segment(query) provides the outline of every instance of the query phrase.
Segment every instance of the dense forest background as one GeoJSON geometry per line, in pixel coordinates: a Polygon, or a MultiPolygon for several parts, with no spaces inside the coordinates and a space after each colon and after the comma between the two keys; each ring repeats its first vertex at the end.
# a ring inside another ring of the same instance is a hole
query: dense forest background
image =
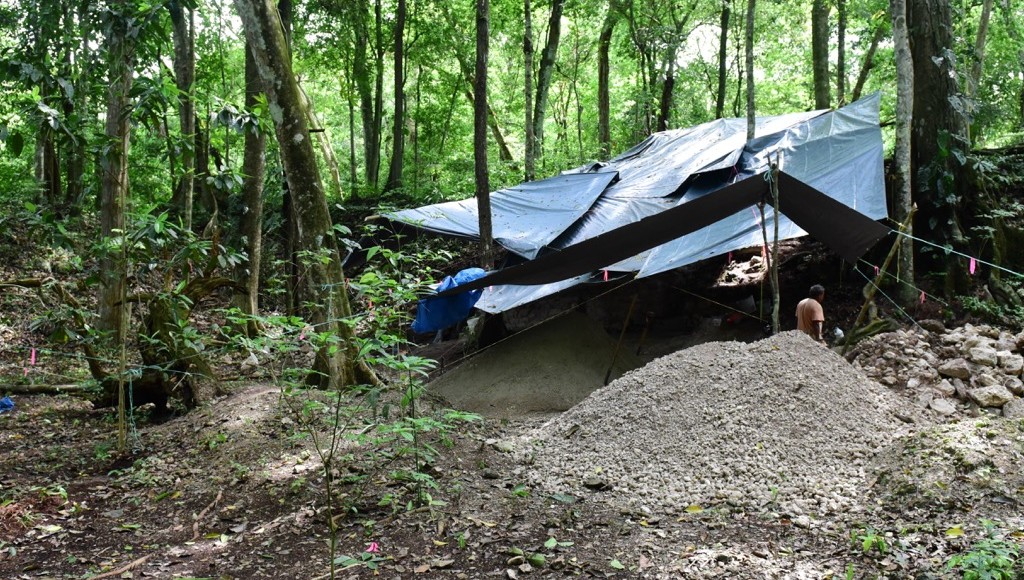
{"type": "MultiPolygon", "coordinates": [[[[1016,1],[736,0],[585,0],[441,2],[429,0],[258,1],[32,0],[0,4],[0,191],[7,209],[0,218],[0,236],[14,248],[30,240],[47,248],[43,253],[12,254],[13,266],[50,273],[64,285],[74,280],[96,298],[84,304],[60,288],[60,339],[89,345],[90,337],[121,337],[129,326],[142,330],[139,355],[166,392],[166,369],[202,376],[200,338],[184,330],[194,305],[228,286],[236,291],[234,328],[251,337],[267,325],[260,312],[284,311],[337,338],[318,345],[315,367],[325,383],[375,382],[353,333],[352,311],[339,257],[358,234],[362,218],[383,208],[460,199],[543,176],[626,150],[653,132],[689,126],[710,120],[837,107],[880,90],[886,140],[896,150],[893,215],[899,223],[916,201],[915,233],[940,245],[1008,265],[1019,207],[990,196],[988,186],[1005,186],[1015,170],[980,149],[1010,148],[1024,137],[1024,5],[1016,1]]],[[[360,296],[414,289],[430,275],[410,267],[390,286],[379,277],[353,283],[360,296]]],[[[92,377],[109,385],[117,373],[90,364],[92,377]]],[[[991,288],[1012,306],[1021,298],[994,281],[991,288]]],[[[962,291],[955,270],[944,277],[947,292],[962,291]]],[[[19,286],[48,287],[48,279],[13,280],[19,286]]]]}

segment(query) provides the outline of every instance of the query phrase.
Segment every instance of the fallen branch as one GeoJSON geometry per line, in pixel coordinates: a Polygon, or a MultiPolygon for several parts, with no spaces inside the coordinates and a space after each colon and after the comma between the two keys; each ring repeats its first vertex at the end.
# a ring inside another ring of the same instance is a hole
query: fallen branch
{"type": "Polygon", "coordinates": [[[100,580],[102,579],[121,575],[140,566],[150,559],[155,554],[149,554],[133,561],[128,564],[117,569],[113,570],[91,577],[91,580],[100,580]]]}
{"type": "Polygon", "coordinates": [[[91,391],[92,387],[80,384],[60,384],[56,385],[42,384],[28,385],[7,385],[0,390],[9,394],[56,394],[80,392],[86,392],[91,391]]]}
{"type": "Polygon", "coordinates": [[[195,519],[193,526],[193,536],[190,541],[194,542],[200,538],[199,525],[200,521],[204,518],[213,507],[222,500],[224,491],[220,490],[214,500],[203,510],[200,513],[195,519]]]}

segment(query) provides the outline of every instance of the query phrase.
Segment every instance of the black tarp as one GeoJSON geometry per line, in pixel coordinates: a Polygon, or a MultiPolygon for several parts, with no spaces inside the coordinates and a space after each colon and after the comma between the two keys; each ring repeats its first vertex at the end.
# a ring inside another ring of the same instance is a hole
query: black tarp
{"type": "MultiPolygon", "coordinates": [[[[557,251],[553,251],[524,264],[494,272],[482,278],[438,294],[442,296],[497,285],[531,285],[546,284],[597,271],[609,265],[705,227],[763,201],[771,203],[770,183],[765,179],[765,174],[758,174],[681,205],[557,251]]],[[[851,263],[855,263],[865,251],[889,232],[889,228],[829,197],[784,172],[779,172],[779,209],[800,227],[851,263]]]]}

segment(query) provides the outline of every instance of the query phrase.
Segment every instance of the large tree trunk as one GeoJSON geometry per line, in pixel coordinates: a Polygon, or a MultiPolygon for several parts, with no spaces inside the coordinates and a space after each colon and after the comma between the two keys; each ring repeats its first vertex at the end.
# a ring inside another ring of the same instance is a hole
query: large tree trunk
{"type": "Polygon", "coordinates": [[[178,102],[180,137],[186,145],[181,151],[181,174],[177,176],[173,188],[172,205],[180,218],[186,230],[191,230],[193,208],[195,161],[195,108],[192,96],[192,87],[195,77],[195,58],[194,13],[192,9],[186,10],[179,0],[174,0],[168,4],[172,25],[172,33],[174,49],[174,63],[175,83],[178,90],[178,102]]]}
{"type": "Polygon", "coordinates": [[[388,179],[384,191],[391,191],[402,187],[402,177],[405,139],[404,135],[405,123],[405,99],[403,74],[404,62],[404,33],[406,13],[406,0],[398,0],[394,33],[394,105],[393,128],[393,147],[388,179]]]}
{"type": "Polygon", "coordinates": [[[306,115],[296,79],[292,71],[288,47],[276,7],[267,0],[235,0],[256,65],[267,94],[268,105],[275,111],[275,128],[290,192],[296,209],[299,244],[302,250],[324,255],[326,261],[313,260],[303,265],[302,288],[304,303],[310,305],[308,320],[319,332],[331,332],[341,341],[339,345],[325,345],[316,352],[313,381],[324,387],[336,388],[372,378],[367,369],[358,363],[352,331],[346,322],[351,312],[325,194],[320,178],[306,120],[306,115]]]}
{"type": "MultiPolygon", "coordinates": [[[[890,0],[890,8],[893,24],[893,36],[897,77],[897,91],[895,145],[893,157],[893,177],[894,219],[901,224],[906,223],[912,209],[911,144],[914,85],[914,66],[908,38],[906,0],[890,0]]],[[[898,300],[905,306],[910,306],[914,299],[914,272],[913,245],[911,237],[903,236],[900,242],[901,246],[897,265],[900,279],[908,282],[897,289],[898,300]]],[[[914,234],[912,224],[908,224],[907,236],[914,234]]]]}
{"type": "MultiPolygon", "coordinates": [[[[245,136],[242,171],[243,175],[242,190],[243,206],[239,225],[243,248],[249,259],[236,269],[236,280],[247,289],[247,294],[235,294],[235,304],[245,315],[254,316],[258,314],[258,302],[260,283],[260,270],[262,255],[262,232],[263,192],[265,165],[266,135],[254,127],[248,127],[245,136]]],[[[259,96],[263,91],[251,50],[247,44],[245,63],[245,108],[250,111],[257,105],[259,96]]],[[[254,319],[245,324],[247,336],[254,336],[259,329],[254,319]]]]}
{"type": "Polygon", "coordinates": [[[830,34],[829,19],[829,7],[826,0],[814,0],[812,6],[811,28],[812,32],[812,54],[813,88],[816,109],[826,109],[831,107],[829,69],[829,38],[830,34]]]}
{"type": "MultiPolygon", "coordinates": [[[[524,111],[525,138],[524,149],[525,181],[531,181],[535,179],[535,150],[534,145],[535,137],[533,123],[533,96],[534,53],[532,23],[532,10],[530,0],[524,0],[524,39],[523,43],[524,61],[524,111]]],[[[601,89],[599,84],[599,108],[601,89]]]]}
{"type": "Polygon", "coordinates": [[[724,117],[724,110],[726,95],[727,65],[728,35],[729,24],[731,12],[730,4],[731,0],[722,0],[722,4],[720,20],[720,31],[718,61],[718,81],[716,99],[715,118],[720,119],[724,117]]]}
{"type": "Polygon", "coordinates": [[[608,4],[607,13],[603,22],[598,44],[598,128],[599,158],[603,160],[609,158],[611,151],[610,120],[610,47],[615,26],[621,17],[621,13],[616,0],[609,0],[608,4]]]}
{"type": "Polygon", "coordinates": [[[488,167],[487,134],[488,101],[487,84],[490,21],[489,0],[476,0],[476,45],[474,117],[474,138],[475,190],[478,207],[481,261],[488,270],[493,266],[493,248],[488,167]]]}
{"type": "Polygon", "coordinates": [[[542,157],[544,134],[544,125],[550,88],[556,60],[561,31],[561,19],[565,0],[553,0],[551,13],[548,24],[548,33],[546,45],[542,52],[541,60],[538,72],[536,96],[534,106],[534,159],[542,157]]]}
{"type": "MultiPolygon", "coordinates": [[[[967,149],[965,141],[966,123],[962,112],[953,104],[961,101],[954,62],[947,56],[954,48],[949,0],[915,0],[908,4],[907,20],[914,73],[914,99],[912,145],[912,176],[915,199],[919,208],[914,228],[941,246],[946,244],[963,251],[965,242],[958,218],[964,180],[963,159],[967,149]]],[[[956,260],[945,260],[939,252],[935,262],[944,264],[948,275],[944,277],[947,294],[951,295],[966,289],[963,265],[956,260]]]]}
{"type": "MultiPolygon", "coordinates": [[[[107,40],[109,69],[105,131],[108,147],[100,162],[101,173],[100,210],[100,232],[103,239],[113,238],[116,232],[123,232],[125,225],[125,202],[128,190],[128,157],[130,137],[130,93],[133,79],[134,43],[128,36],[128,16],[124,14],[115,14],[107,40]]],[[[97,327],[101,330],[112,331],[117,341],[123,337],[125,305],[123,299],[125,284],[125,266],[119,256],[106,252],[100,262],[100,280],[97,327]]],[[[126,2],[122,0],[118,6],[123,11],[126,7],[126,2]]]]}
{"type": "Polygon", "coordinates": [[[747,6],[745,30],[746,96],[747,138],[749,140],[755,138],[755,93],[753,67],[754,67],[753,56],[754,31],[755,17],[755,0],[748,0],[747,6]]]}

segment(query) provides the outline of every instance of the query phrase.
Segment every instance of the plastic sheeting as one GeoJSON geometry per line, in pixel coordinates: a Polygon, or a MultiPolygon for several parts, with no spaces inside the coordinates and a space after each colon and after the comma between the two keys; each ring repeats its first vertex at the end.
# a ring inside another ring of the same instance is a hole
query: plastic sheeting
{"type": "MultiPolygon", "coordinates": [[[[878,93],[834,112],[816,111],[757,119],[756,139],[746,142],[746,119],[721,119],[690,128],[657,133],[609,162],[590,164],[543,181],[528,183],[492,194],[495,241],[512,251],[531,260],[686,204],[754,174],[763,173],[778,155],[781,169],[798,180],[873,219],[886,218],[881,133],[878,123],[878,93]],[[591,176],[592,180],[570,181],[570,177],[591,176]]],[[[761,245],[760,214],[752,205],[692,233],[609,265],[607,270],[636,273],[638,277],[652,275],[741,248],[761,245]]],[[[438,232],[473,237],[479,236],[475,199],[386,214],[388,218],[438,232]]],[[[477,307],[494,314],[592,279],[587,274],[552,283],[529,286],[493,286],[486,289],[477,307]]],[[[785,216],[780,216],[779,239],[801,236],[807,233],[785,216]]],[[[768,207],[765,218],[771,230],[772,211],[768,207]]]]}
{"type": "MultiPolygon", "coordinates": [[[[559,282],[572,276],[585,275],[626,257],[666,243],[712,224],[772,197],[770,184],[762,174],[745,179],[680,206],[615,229],[556,252],[552,252],[518,266],[503,269],[454,289],[439,292],[438,296],[498,285],[541,285],[559,282]]],[[[848,261],[854,262],[879,239],[889,233],[889,228],[833,199],[785,173],[778,172],[779,210],[848,261]]]]}
{"type": "MultiPolygon", "coordinates": [[[[492,231],[495,241],[510,251],[528,259],[534,259],[540,250],[561,234],[584,214],[617,176],[615,171],[597,173],[565,174],[500,190],[491,194],[492,231]]],[[[388,218],[442,234],[472,237],[479,237],[477,199],[471,198],[466,200],[449,202],[384,214],[388,218]]]]}
{"type": "MultiPolygon", "coordinates": [[[[481,291],[469,291],[455,295],[440,297],[430,297],[419,300],[417,308],[417,315],[412,324],[412,331],[419,333],[426,333],[439,331],[454,325],[461,321],[466,319],[481,296],[481,291]]],[[[459,272],[454,276],[447,276],[436,289],[439,293],[452,288],[469,283],[485,276],[486,272],[480,268],[469,268],[459,272]]]]}

